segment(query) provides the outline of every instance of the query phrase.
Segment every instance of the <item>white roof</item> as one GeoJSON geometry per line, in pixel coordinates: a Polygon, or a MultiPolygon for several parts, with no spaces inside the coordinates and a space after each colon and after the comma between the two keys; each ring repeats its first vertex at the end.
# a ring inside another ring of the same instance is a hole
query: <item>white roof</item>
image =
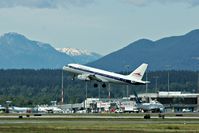
{"type": "MultiPolygon", "coordinates": [[[[179,91],[172,91],[168,92],[164,91],[161,91],[157,93],[146,93],[138,94],[139,97],[155,97],[153,98],[160,97],[199,97],[199,93],[183,93],[179,91]]],[[[129,96],[132,97],[136,97],[133,95],[129,96]]]]}

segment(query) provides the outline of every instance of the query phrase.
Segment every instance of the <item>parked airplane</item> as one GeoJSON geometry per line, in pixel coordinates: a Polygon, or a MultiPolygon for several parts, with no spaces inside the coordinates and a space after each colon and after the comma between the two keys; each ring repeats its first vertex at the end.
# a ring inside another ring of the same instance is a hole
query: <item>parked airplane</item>
{"type": "Polygon", "coordinates": [[[149,112],[160,113],[164,112],[164,108],[163,104],[162,104],[159,102],[155,100],[150,101],[149,103],[145,103],[141,101],[138,97],[137,93],[134,91],[135,98],[136,104],[136,105],[138,109],[138,110],[142,111],[141,110],[145,112],[149,112]]]}
{"type": "Polygon", "coordinates": [[[63,113],[63,110],[60,108],[56,106],[39,106],[35,108],[39,113],[63,113]]]}
{"type": "MultiPolygon", "coordinates": [[[[110,83],[127,84],[134,84],[132,85],[146,84],[150,82],[148,81],[143,81],[142,79],[145,72],[147,68],[148,64],[143,63],[143,64],[138,67],[138,68],[128,75],[117,74],[117,73],[107,71],[86,66],[78,64],[68,64],[68,65],[63,67],[63,70],[70,72],[77,76],[78,79],[83,80],[89,81],[90,80],[95,80],[101,82],[103,82],[102,87],[106,87],[106,84],[104,83],[110,83]]],[[[97,84],[94,84],[94,87],[97,87],[97,84]]]]}
{"type": "Polygon", "coordinates": [[[5,112],[6,108],[1,105],[0,106],[0,113],[1,113],[5,112]]]}
{"type": "Polygon", "coordinates": [[[32,109],[28,107],[18,107],[14,106],[10,108],[9,107],[10,112],[23,113],[31,113],[32,111],[32,109]]]}

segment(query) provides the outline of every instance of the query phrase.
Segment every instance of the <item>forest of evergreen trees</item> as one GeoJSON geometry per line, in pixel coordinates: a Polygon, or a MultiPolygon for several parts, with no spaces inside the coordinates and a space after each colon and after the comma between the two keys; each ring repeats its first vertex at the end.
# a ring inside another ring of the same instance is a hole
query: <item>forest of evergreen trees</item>
{"type": "MultiPolygon", "coordinates": [[[[50,70],[44,69],[38,70],[22,69],[20,70],[0,70],[0,104],[3,105],[7,100],[12,101],[12,104],[18,106],[34,106],[40,104],[50,104],[50,101],[56,101],[59,103],[61,100],[61,80],[62,70],[50,70]]],[[[169,71],[170,82],[170,91],[174,91],[191,92],[191,93],[198,92],[198,72],[190,71],[169,71]]],[[[64,99],[65,103],[71,103],[82,102],[85,98],[85,82],[77,80],[72,80],[72,76],[65,72],[64,73],[64,99]]],[[[168,91],[168,71],[158,71],[156,72],[148,72],[147,75],[148,79],[151,83],[148,86],[147,92],[168,91]]],[[[119,85],[111,84],[111,98],[120,98],[126,96],[126,85],[119,85]]],[[[99,88],[94,88],[93,85],[93,81],[88,83],[88,97],[98,97],[99,88]]],[[[129,85],[129,94],[133,94],[133,90],[135,90],[139,93],[146,92],[146,85],[136,86],[129,85]]],[[[104,88],[100,87],[100,98],[108,98],[108,87],[104,88]]]]}

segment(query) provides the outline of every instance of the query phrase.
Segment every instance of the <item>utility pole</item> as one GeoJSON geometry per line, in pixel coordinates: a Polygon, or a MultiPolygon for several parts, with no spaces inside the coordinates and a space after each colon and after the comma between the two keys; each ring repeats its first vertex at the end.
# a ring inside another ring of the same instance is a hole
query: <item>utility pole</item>
{"type": "Polygon", "coordinates": [[[62,71],[62,76],[61,80],[62,78],[61,87],[62,88],[61,95],[61,103],[64,104],[64,91],[63,78],[63,69],[62,71]]]}

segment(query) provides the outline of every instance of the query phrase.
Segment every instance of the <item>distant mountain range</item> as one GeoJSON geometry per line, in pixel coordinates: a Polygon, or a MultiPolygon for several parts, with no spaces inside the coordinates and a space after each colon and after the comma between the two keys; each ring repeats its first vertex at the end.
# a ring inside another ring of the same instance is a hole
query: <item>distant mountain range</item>
{"type": "Polygon", "coordinates": [[[0,69],[25,68],[35,69],[48,68],[53,69],[58,68],[62,68],[64,64],[73,63],[79,63],[84,64],[90,62],[88,65],[107,70],[116,71],[130,71],[134,69],[144,62],[149,64],[149,70],[155,71],[156,70],[166,70],[170,69],[181,70],[199,70],[199,30],[194,30],[182,36],[177,36],[167,37],[156,41],[152,41],[147,39],[143,39],[136,41],[121,49],[115,52],[109,54],[101,58],[99,54],[94,53],[72,48],[55,49],[49,44],[36,41],[29,40],[24,36],[20,34],[16,33],[7,33],[1,36],[0,37],[0,69]]]}
{"type": "Polygon", "coordinates": [[[48,68],[52,69],[57,68],[61,68],[65,65],[69,63],[75,62],[84,64],[94,60],[95,59],[97,59],[96,53],[92,59],[92,55],[90,55],[87,59],[87,55],[81,54],[78,55],[78,59],[77,61],[76,56],[73,57],[64,53],[58,51],[49,44],[36,41],[33,41],[28,39],[24,36],[20,34],[16,33],[7,33],[1,36],[0,37],[0,68],[7,69],[17,68],[18,69],[24,68],[37,69],[48,68]]]}
{"type": "Polygon", "coordinates": [[[85,64],[96,60],[102,57],[102,56],[98,54],[93,52],[89,52],[86,50],[82,50],[75,48],[56,48],[56,50],[58,50],[60,52],[65,53],[65,54],[70,56],[74,61],[75,62],[82,64],[85,64]]]}
{"type": "Polygon", "coordinates": [[[152,41],[147,39],[142,39],[129,44],[129,45],[117,51],[107,55],[89,64],[91,66],[113,71],[130,71],[138,66],[142,63],[144,62],[149,64],[149,70],[169,70],[173,69],[178,70],[199,70],[199,30],[194,30],[182,36],[177,36],[167,37],[156,41],[152,41]]]}

